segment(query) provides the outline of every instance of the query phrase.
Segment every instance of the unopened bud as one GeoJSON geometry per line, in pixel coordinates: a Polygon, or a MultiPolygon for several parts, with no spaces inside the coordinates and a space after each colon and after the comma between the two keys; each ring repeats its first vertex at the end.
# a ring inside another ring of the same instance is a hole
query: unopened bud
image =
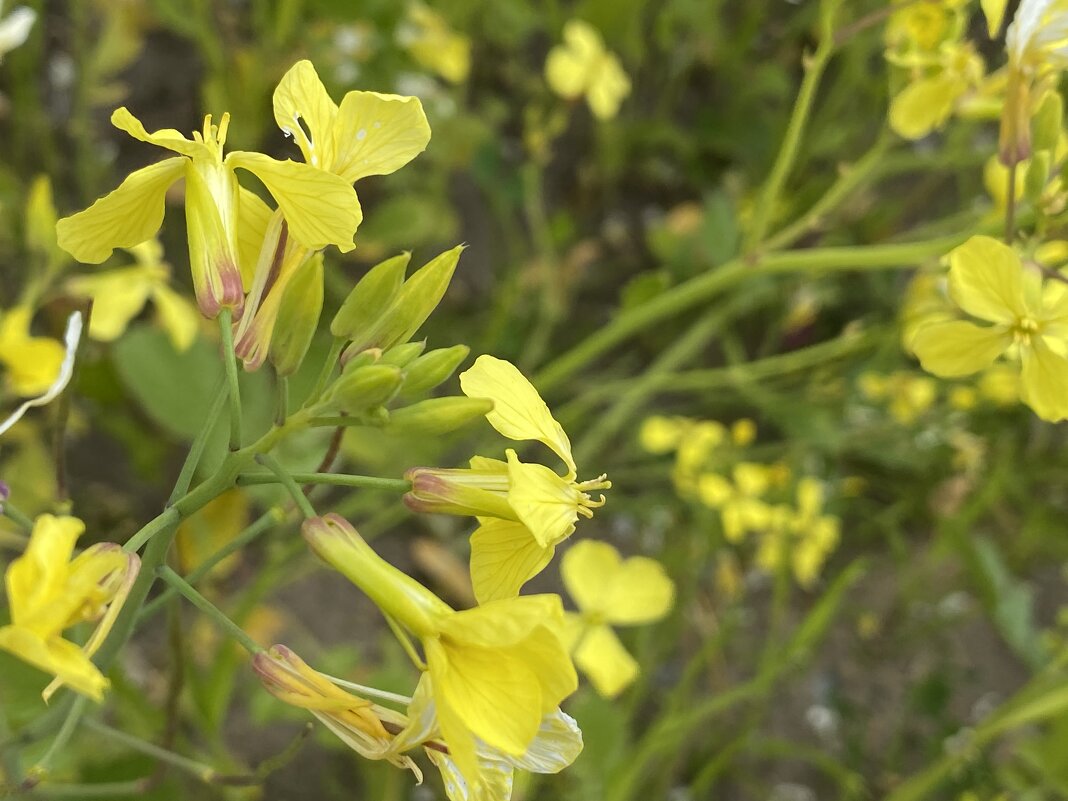
{"type": "Polygon", "coordinates": [[[483,417],[493,409],[493,403],[490,399],[458,397],[444,397],[427,399],[392,411],[389,418],[389,425],[392,430],[405,434],[437,435],[447,433],[483,417]]]}
{"type": "Polygon", "coordinates": [[[1035,152],[1044,150],[1055,151],[1059,142],[1063,125],[1063,100],[1059,91],[1052,90],[1047,92],[1034,116],[1032,124],[1033,134],[1033,145],[1035,152]]]}
{"type": "Polygon", "coordinates": [[[406,367],[421,355],[425,349],[426,342],[424,341],[403,343],[395,346],[384,352],[379,363],[390,364],[400,367],[406,367]]]}
{"type": "Polygon", "coordinates": [[[366,334],[394,300],[404,281],[405,270],[410,260],[411,252],[405,252],[380,263],[371,269],[355,286],[335,316],[329,329],[335,337],[360,341],[366,340],[366,334]]]}
{"type": "Polygon", "coordinates": [[[324,405],[336,410],[354,413],[370,409],[385,403],[395,394],[403,380],[403,371],[396,366],[374,364],[347,370],[336,380],[324,399],[324,405]]]}
{"type": "Polygon", "coordinates": [[[419,467],[408,470],[404,475],[412,484],[411,490],[405,494],[403,500],[410,509],[418,513],[433,513],[518,520],[517,515],[508,503],[507,495],[510,484],[506,465],[502,470],[490,469],[454,469],[419,467]]]}
{"type": "Polygon", "coordinates": [[[457,345],[450,348],[436,349],[421,356],[407,366],[405,381],[401,391],[402,395],[411,397],[428,391],[438,386],[449,378],[467,357],[470,351],[467,345],[457,345]]]}
{"type": "Polygon", "coordinates": [[[275,325],[270,348],[270,358],[279,376],[287,376],[296,372],[306,355],[318,325],[323,303],[323,292],[324,282],[322,253],[316,253],[302,266],[286,288],[275,325]]]}
{"type": "Polygon", "coordinates": [[[1038,204],[1048,185],[1051,162],[1051,153],[1048,149],[1034,152],[1029,162],[1024,181],[1024,197],[1032,204],[1038,204]]]}

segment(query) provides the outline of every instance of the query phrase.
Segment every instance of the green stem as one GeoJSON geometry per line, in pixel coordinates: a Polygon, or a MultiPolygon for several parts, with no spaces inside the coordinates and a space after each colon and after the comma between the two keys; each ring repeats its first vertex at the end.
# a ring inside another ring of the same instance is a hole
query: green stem
{"type": "Polygon", "coordinates": [[[213,430],[220,415],[228,394],[228,382],[224,376],[219,378],[212,395],[213,399],[208,411],[205,423],[197,433],[191,445],[168,501],[169,506],[173,504],[183,495],[187,493],[208,441],[210,435],[213,430]]]}
{"type": "MultiPolygon", "coordinates": [[[[281,507],[273,507],[241,532],[236,537],[214,552],[184,578],[191,584],[195,584],[209,574],[213,568],[227,557],[248,545],[271,528],[284,522],[286,516],[281,507]]],[[[143,606],[138,618],[138,624],[156,613],[172,598],[178,594],[174,587],[168,587],[157,597],[143,606]]]]}
{"type": "Polygon", "coordinates": [[[252,654],[260,653],[264,650],[242,629],[209,601],[205,598],[172,569],[164,565],[157,568],[156,572],[158,576],[173,587],[194,606],[200,611],[212,619],[222,630],[228,634],[252,654]]]}
{"type": "Polygon", "coordinates": [[[234,350],[232,326],[232,314],[230,308],[223,308],[219,315],[219,324],[223,348],[222,356],[229,390],[230,428],[229,443],[231,451],[237,451],[241,448],[242,425],[242,415],[236,356],[234,350]]]}
{"type": "Polygon", "coordinates": [[[274,475],[277,482],[283,485],[302,514],[305,519],[316,517],[317,513],[307,497],[295,480],[285,469],[278,460],[269,454],[262,454],[256,457],[256,461],[269,469],[274,475]]]}
{"type": "Polygon", "coordinates": [[[337,365],[343,349],[346,343],[343,339],[334,338],[328,355],[313,390],[304,403],[305,408],[313,406],[321,397],[333,372],[337,365]]]}
{"type": "Polygon", "coordinates": [[[214,769],[202,763],[181,755],[138,737],[111,727],[89,717],[85,722],[86,727],[113,740],[126,746],[132,750],[142,753],[183,770],[204,781],[210,781],[216,773],[214,769]]]}
{"type": "Polygon", "coordinates": [[[796,160],[818,87],[825,69],[835,49],[833,35],[823,38],[813,55],[804,61],[804,76],[793,108],[784,139],[770,173],[763,187],[745,243],[745,251],[751,251],[757,248],[762,242],[782,189],[796,160]]]}
{"type": "Polygon", "coordinates": [[[39,789],[39,794],[44,797],[53,798],[103,798],[110,799],[121,796],[140,795],[144,793],[148,787],[149,776],[144,779],[119,782],[73,784],[44,784],[39,789]]]}
{"type": "Polygon", "coordinates": [[[47,776],[49,767],[58,754],[65,748],[76,731],[86,711],[89,700],[86,696],[78,695],[74,700],[70,709],[58,733],[46,752],[28,772],[28,781],[35,785],[47,776]]]}
{"type": "Polygon", "coordinates": [[[32,533],[34,524],[32,519],[15,507],[8,501],[2,501],[0,504],[0,509],[2,509],[2,514],[13,522],[27,533],[32,533]]]}
{"type": "MultiPolygon", "coordinates": [[[[405,493],[411,489],[411,482],[405,479],[395,479],[367,476],[330,473],[302,472],[294,472],[287,475],[297,484],[320,484],[371,489],[378,489],[405,493]]],[[[276,473],[244,473],[237,478],[238,486],[282,483],[276,473]]]]}
{"type": "Polygon", "coordinates": [[[911,267],[941,256],[964,241],[976,231],[970,231],[918,242],[806,249],[735,259],[677,285],[638,307],[624,311],[579,344],[557,358],[537,374],[535,383],[543,393],[561,384],[599,356],[635,334],[665,320],[673,318],[721,293],[730,287],[747,279],[761,276],[794,273],[825,273],[911,267]]]}
{"type": "Polygon", "coordinates": [[[288,413],[289,401],[289,389],[288,378],[285,376],[276,376],[277,405],[275,417],[275,425],[280,426],[284,425],[288,413]]]}
{"type": "Polygon", "coordinates": [[[539,364],[547,349],[554,329],[562,315],[563,309],[559,272],[559,260],[545,208],[541,165],[532,161],[527,163],[521,171],[524,213],[537,254],[540,283],[540,300],[534,327],[526,339],[526,345],[520,359],[520,364],[529,367],[539,364]]]}
{"type": "Polygon", "coordinates": [[[868,152],[854,163],[841,169],[839,176],[827,191],[800,217],[765,240],[763,246],[768,250],[780,250],[793,244],[804,235],[820,227],[831,213],[836,209],[857,189],[885,172],[887,153],[895,139],[884,130],[868,152]]]}

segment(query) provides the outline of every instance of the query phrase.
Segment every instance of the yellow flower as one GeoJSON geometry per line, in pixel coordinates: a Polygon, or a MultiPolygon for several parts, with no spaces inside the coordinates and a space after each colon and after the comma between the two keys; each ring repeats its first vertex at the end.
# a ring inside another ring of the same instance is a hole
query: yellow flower
{"type": "Polygon", "coordinates": [[[675,586],[657,561],[644,557],[633,557],[623,560],[613,545],[584,539],[568,549],[561,562],[561,575],[565,586],[579,609],[579,613],[568,613],[568,639],[577,665],[589,679],[598,693],[606,697],[615,697],[635,679],[639,671],[638,665],[619,640],[611,627],[652,623],[667,614],[674,602],[675,586]]]}
{"type": "Polygon", "coordinates": [[[165,192],[175,181],[185,178],[186,199],[185,204],[193,282],[201,312],[213,318],[226,306],[239,313],[245,299],[239,243],[243,204],[253,195],[239,186],[235,170],[241,168],[253,173],[268,189],[288,223],[289,233],[306,248],[317,249],[333,244],[346,251],[353,247],[352,238],[362,216],[352,185],[337,176],[298,162],[276,160],[260,153],[236,151],[222,156],[230,117],[224,114],[217,128],[207,115],[203,129],[190,139],[170,128],[150,133],[124,106],[112,114],[112,123],[135,138],[180,154],[131,173],[116,189],[85,210],[59,221],[57,225],[58,244],[81,262],[100,263],[109,257],[115,247],[131,248],[151,238],[163,223],[165,192]]]}
{"type": "Polygon", "coordinates": [[[574,668],[558,634],[564,613],[558,595],[537,595],[496,600],[470,610],[455,611],[419,583],[376,555],[348,522],[334,514],[308,520],[303,525],[303,535],[317,554],[361,588],[384,613],[417,638],[422,645],[440,731],[452,759],[472,787],[483,782],[478,756],[479,741],[509,757],[519,758],[527,753],[543,722],[578,685],[574,668]]]}
{"type": "Polygon", "coordinates": [[[36,519],[26,552],[8,566],[5,579],[12,623],[0,628],[0,647],[57,678],[41,693],[46,701],[63,683],[97,701],[101,701],[108,682],[89,657],[100,647],[114,622],[139,569],[139,558],[134,554],[124,553],[118,545],[107,543],[94,545],[72,559],[74,544],[85,525],[75,517],[41,515],[36,519]],[[62,631],[84,621],[100,621],[85,645],[80,647],[62,637],[62,631]]]}
{"type": "MultiPolygon", "coordinates": [[[[418,98],[363,91],[349,91],[338,106],[330,97],[311,62],[304,59],[293,65],[281,79],[273,95],[274,118],[280,129],[298,145],[306,163],[339,177],[349,184],[369,176],[392,174],[425,150],[430,138],[430,128],[418,98]]],[[[283,210],[273,212],[252,194],[241,197],[247,213],[245,262],[250,265],[251,286],[244,316],[235,331],[235,350],[249,371],[262,365],[269,351],[275,326],[287,291],[301,270],[308,269],[313,247],[288,237],[282,226],[283,210]]],[[[357,224],[363,217],[356,199],[357,224]]]]}
{"type": "MultiPolygon", "coordinates": [[[[442,740],[429,676],[424,673],[412,698],[383,692],[322,674],[312,669],[287,647],[277,645],[253,658],[253,665],[267,690],[286,703],[308,710],[347,745],[365,758],[388,761],[395,766],[411,770],[418,782],[422,783],[422,772],[406,752],[420,747],[442,774],[447,796],[452,801],[467,801],[479,797],[469,794],[469,786],[475,783],[462,773],[442,740]],[[406,714],[367,700],[363,695],[406,706],[406,714]],[[353,690],[362,695],[355,695],[341,688],[353,690]]],[[[476,744],[479,783],[485,791],[483,797],[504,801],[510,797],[514,769],[521,769],[541,773],[556,773],[571,764],[582,750],[581,733],[573,719],[558,709],[543,718],[537,734],[522,756],[512,758],[480,742],[476,744]]]]}
{"type": "Polygon", "coordinates": [[[630,93],[631,84],[616,55],[607,50],[598,31],[587,23],[580,20],[570,20],[563,28],[564,43],[553,48],[546,59],[545,72],[550,88],[557,94],[569,100],[584,95],[594,115],[600,119],[610,119],[616,115],[623,100],[630,93]]]}
{"type": "Polygon", "coordinates": [[[30,408],[46,405],[59,396],[71,379],[82,326],[81,312],[75,312],[68,316],[60,362],[53,374],[51,367],[54,351],[42,343],[51,341],[29,337],[24,325],[28,325],[28,316],[22,321],[9,321],[10,314],[0,321],[0,361],[11,367],[14,375],[19,376],[19,380],[36,380],[38,365],[34,364],[34,360],[40,360],[52,376],[50,385],[44,386],[34,385],[42,394],[25,401],[0,423],[0,436],[8,431],[30,408]],[[5,322],[10,323],[11,329],[6,328],[5,322]]]}
{"type": "Polygon", "coordinates": [[[471,44],[469,39],[451,28],[443,17],[422,3],[413,3],[408,6],[406,21],[398,30],[397,39],[419,64],[432,70],[450,82],[458,84],[466,80],[470,70],[470,58],[471,44]]]}
{"type": "Polygon", "coordinates": [[[704,505],[719,510],[725,538],[732,543],[740,542],[748,533],[765,529],[769,525],[772,506],[760,499],[772,483],[772,469],[766,465],[750,462],[741,462],[734,466],[732,473],[733,482],[718,474],[709,472],[701,475],[697,483],[698,497],[704,505]]]}
{"type": "Polygon", "coordinates": [[[678,448],[689,423],[682,418],[671,418],[663,416],[655,415],[649,417],[644,420],[639,431],[639,442],[646,451],[656,454],[670,453],[678,448]]]}
{"type": "Polygon", "coordinates": [[[460,378],[461,388],[468,397],[493,400],[495,408],[485,417],[500,434],[515,441],[535,440],[544,444],[562,460],[567,469],[564,476],[541,464],[521,462],[513,449],[506,450],[506,461],[475,456],[469,469],[413,468],[407,475],[414,485],[404,500],[412,510],[476,516],[481,524],[471,538],[471,573],[475,594],[480,602],[515,596],[525,582],[542,570],[550,561],[557,545],[573,533],[578,517],[593,517],[593,509],[604,505],[604,495],[595,500],[588,492],[611,488],[604,475],[579,483],[568,437],[533,386],[513,364],[484,354],[460,378]]]}
{"type": "Polygon", "coordinates": [[[959,102],[972,89],[978,85],[983,75],[983,63],[969,42],[946,44],[921,67],[914,67],[912,80],[892,99],[889,114],[890,128],[905,139],[919,139],[942,127],[957,108],[959,102]]]}
{"type": "Polygon", "coordinates": [[[93,307],[88,334],[93,339],[106,342],[114,341],[124,333],[130,321],[140,313],[150,298],[155,304],[160,326],[166,331],[176,350],[185,351],[195,340],[199,323],[199,316],[194,306],[169,286],[170,265],[163,261],[162,247],[155,238],[128,249],[137,263],[133,266],[119,268],[96,274],[76,276],[67,281],[66,287],[74,296],[92,298],[93,307]]]}
{"type": "Polygon", "coordinates": [[[1068,360],[1065,356],[1068,333],[1068,290],[1058,281],[1043,282],[1037,271],[1025,271],[1019,257],[1011,248],[989,237],[976,235],[950,253],[949,288],[954,301],[965,313],[992,324],[984,327],[962,320],[933,322],[919,329],[913,337],[912,347],[925,370],[943,377],[957,377],[973,374],[990,366],[1000,356],[1009,353],[1021,361],[1021,397],[1043,420],[1056,421],[1068,417],[1068,360]]]}
{"type": "Polygon", "coordinates": [[[0,361],[6,369],[6,382],[14,394],[25,397],[42,394],[53,383],[59,373],[65,354],[64,346],[53,338],[32,336],[29,329],[33,310],[21,305],[10,310],[0,317],[0,361]]]}
{"type": "Polygon", "coordinates": [[[937,398],[938,388],[936,382],[929,378],[906,371],[896,371],[888,375],[883,375],[869,371],[861,375],[858,382],[862,394],[870,400],[881,401],[888,401],[888,407],[892,417],[903,425],[911,425],[933,405],[937,398]]]}
{"type": "Polygon", "coordinates": [[[756,562],[764,571],[776,573],[787,559],[797,583],[806,589],[814,584],[826,559],[837,545],[840,535],[840,524],[837,517],[822,514],[824,500],[822,483],[806,476],[797,483],[797,508],[777,507],[770,526],[762,538],[756,554],[756,562]]]}

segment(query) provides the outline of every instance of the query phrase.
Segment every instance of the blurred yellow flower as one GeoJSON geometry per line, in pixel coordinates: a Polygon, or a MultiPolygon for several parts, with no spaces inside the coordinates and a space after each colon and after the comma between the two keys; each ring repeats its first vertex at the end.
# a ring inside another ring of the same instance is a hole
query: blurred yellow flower
{"type": "Polygon", "coordinates": [[[561,575],[565,586],[578,607],[579,613],[567,613],[567,640],[577,665],[589,679],[598,693],[609,698],[621,693],[638,675],[639,666],[619,640],[611,627],[652,623],[667,614],[674,602],[675,586],[661,565],[653,559],[638,556],[623,560],[613,545],[584,539],[568,549],[561,562],[561,575]]]}
{"type": "Polygon", "coordinates": [[[123,604],[139,568],[137,555],[124,553],[118,545],[107,543],[93,545],[72,559],[75,541],[84,530],[84,524],[75,517],[46,515],[37,518],[25,553],[10,564],[4,575],[12,622],[0,628],[0,647],[42,670],[57,676],[42,693],[46,701],[63,684],[97,701],[102,700],[108,681],[89,658],[103,642],[123,604]],[[81,647],[63,638],[62,631],[84,621],[100,621],[88,641],[81,647]]]}
{"type": "Polygon", "coordinates": [[[471,42],[467,37],[453,30],[442,16],[422,3],[411,3],[408,7],[405,23],[399,28],[397,36],[399,42],[419,64],[431,70],[452,83],[461,83],[467,79],[470,69],[471,42]]]}
{"type": "Polygon", "coordinates": [[[30,334],[32,310],[24,306],[18,306],[0,315],[0,362],[5,368],[5,382],[14,394],[24,397],[38,395],[46,391],[57,377],[65,356],[65,348],[59,341],[46,337],[35,337],[30,334]]]}
{"type": "Polygon", "coordinates": [[[810,588],[815,582],[827,558],[837,545],[840,537],[840,523],[837,517],[823,514],[824,492],[822,483],[812,477],[804,477],[798,483],[796,491],[796,508],[776,507],[772,525],[764,533],[756,554],[756,563],[768,573],[776,573],[787,559],[796,582],[802,587],[810,588]]]}
{"type": "Polygon", "coordinates": [[[967,41],[945,45],[921,67],[917,65],[908,84],[894,96],[890,106],[889,123],[894,132],[906,139],[919,139],[942,127],[953,113],[961,99],[981,81],[984,70],[982,60],[967,41]]]}
{"type": "Polygon", "coordinates": [[[252,172],[267,187],[288,223],[290,234],[303,246],[314,250],[333,244],[346,251],[353,247],[352,238],[362,216],[352,185],[335,175],[291,160],[279,161],[260,153],[236,151],[222,156],[230,117],[225,113],[216,127],[207,115],[202,132],[195,132],[191,140],[172,128],[150,133],[124,106],[112,113],[112,124],[137,139],[180,154],[131,173],[118,187],[83,211],[60,220],[57,225],[58,244],[80,262],[99,263],[108,258],[115,247],[130,248],[151,238],[162,225],[166,190],[180,179],[185,178],[186,201],[185,206],[194,289],[203,315],[214,318],[224,306],[233,309],[236,317],[243,307],[244,293],[239,244],[242,200],[243,196],[234,171],[239,168],[252,172]]]}
{"type": "Polygon", "coordinates": [[[472,537],[471,573],[475,596],[480,602],[515,596],[523,584],[547,566],[557,545],[572,534],[579,516],[592,518],[594,509],[604,505],[604,496],[594,499],[590,492],[612,487],[604,475],[580,483],[569,439],[533,386],[512,363],[482,354],[470,369],[460,375],[461,388],[468,397],[493,400],[495,408],[485,417],[500,434],[515,441],[540,441],[556,454],[567,468],[564,476],[541,464],[521,462],[513,449],[506,450],[506,461],[475,456],[469,469],[414,468],[406,473],[413,486],[404,500],[412,510],[477,516],[480,525],[472,537]]]}
{"type": "Polygon", "coordinates": [[[114,341],[124,333],[131,320],[139,314],[150,299],[155,303],[159,324],[168,335],[176,350],[185,351],[195,340],[200,319],[195,306],[170,287],[170,265],[164,261],[162,248],[157,239],[150,239],[126,250],[134,256],[136,264],[100,273],[76,276],[66,281],[66,287],[73,296],[93,299],[93,307],[88,333],[91,338],[106,342],[114,341]]]}
{"type": "Polygon", "coordinates": [[[943,377],[956,377],[978,373],[1007,352],[1021,360],[1021,397],[1043,420],[1056,421],[1068,417],[1068,360],[1065,356],[1068,338],[1068,288],[1059,281],[1043,282],[1038,270],[1025,270],[1018,255],[1009,247],[990,237],[976,235],[950,253],[949,285],[951,297],[963,311],[992,325],[982,326],[962,320],[932,322],[917,331],[911,344],[925,370],[943,377]]]}
{"type": "Polygon", "coordinates": [[[740,462],[732,468],[732,481],[716,473],[706,473],[700,476],[697,485],[698,496],[702,503],[711,508],[719,510],[725,538],[732,543],[738,543],[750,532],[762,530],[769,525],[772,507],[760,498],[767,491],[773,480],[772,467],[754,462],[740,462]]]}
{"type": "Polygon", "coordinates": [[[881,374],[868,370],[859,377],[858,384],[862,394],[869,400],[887,402],[891,416],[903,425],[911,425],[933,405],[937,398],[938,390],[937,383],[931,378],[906,371],[896,371],[890,374],[881,374]]]}
{"type": "Polygon", "coordinates": [[[347,521],[334,514],[305,520],[302,533],[315,552],[361,588],[384,613],[421,641],[442,738],[462,775],[477,786],[482,776],[478,753],[479,740],[508,757],[521,758],[536,738],[545,716],[555,712],[561,701],[577,689],[577,676],[559,633],[563,623],[563,609],[558,595],[537,595],[494,600],[477,608],[457,612],[400,570],[378,557],[347,521]]]}
{"type": "Polygon", "coordinates": [[[594,115],[603,120],[615,117],[623,100],[630,92],[631,84],[616,55],[606,49],[599,32],[589,24],[580,20],[571,20],[565,24],[563,31],[564,43],[553,48],[548,55],[545,67],[546,78],[551,89],[562,97],[572,100],[584,95],[594,115]]]}

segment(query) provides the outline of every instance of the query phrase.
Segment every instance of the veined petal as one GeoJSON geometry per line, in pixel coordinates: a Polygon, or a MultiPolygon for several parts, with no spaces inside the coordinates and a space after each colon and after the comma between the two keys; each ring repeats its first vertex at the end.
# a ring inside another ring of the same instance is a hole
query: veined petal
{"type": "Polygon", "coordinates": [[[332,164],[323,167],[340,176],[350,183],[367,176],[390,174],[409,162],[425,150],[432,134],[419,98],[354,90],[346,94],[341,103],[334,132],[334,156],[332,164]]]}
{"type": "Polygon", "coordinates": [[[559,596],[550,594],[538,594],[490,601],[477,607],[452,614],[441,623],[441,634],[453,642],[488,648],[512,646],[523,641],[539,628],[554,627],[563,620],[562,604],[559,596]]]}
{"type": "Polygon", "coordinates": [[[308,164],[334,172],[331,168],[332,155],[334,151],[334,122],[338,112],[338,107],[329,96],[312,63],[306,59],[294,64],[280,80],[273,96],[273,106],[275,121],[284,133],[293,137],[308,164]]]}
{"type": "Polygon", "coordinates": [[[246,292],[251,289],[257,264],[273,211],[259,196],[241,186],[239,190],[239,203],[237,241],[237,247],[243,285],[246,292]]]}
{"type": "Polygon", "coordinates": [[[510,761],[519,769],[542,774],[552,774],[557,773],[572,764],[584,748],[582,734],[574,718],[557,709],[543,718],[537,735],[523,755],[510,761]]]}
{"type": "Polygon", "coordinates": [[[27,629],[13,625],[0,627],[0,648],[8,651],[24,661],[47,673],[54,674],[66,684],[97,702],[101,701],[109,682],[78,646],[58,637],[45,639],[27,629]]]}
{"type": "Polygon", "coordinates": [[[501,435],[514,440],[539,440],[556,453],[568,467],[568,480],[575,478],[576,469],[568,437],[534,387],[518,369],[509,362],[487,355],[481,355],[469,369],[460,375],[461,389],[468,397],[494,400],[494,410],[486,415],[488,421],[501,435]]]}
{"type": "Polygon", "coordinates": [[[226,164],[232,168],[242,168],[251,172],[260,179],[274,197],[288,222],[290,233],[296,240],[309,249],[318,250],[332,244],[344,252],[353,249],[353,236],[362,219],[362,211],[354,189],[342,178],[311,166],[288,160],[279,161],[259,153],[235,151],[227,155],[226,164]]]}
{"type": "Polygon", "coordinates": [[[554,546],[574,532],[581,505],[581,493],[570,483],[543,465],[520,463],[514,451],[508,449],[510,486],[507,497],[508,504],[542,547],[554,546]]]}
{"type": "Polygon", "coordinates": [[[142,311],[156,280],[153,275],[142,267],[134,266],[91,275],[74,276],[67,283],[67,287],[72,294],[80,297],[93,298],[93,308],[88,333],[91,338],[105,342],[113,341],[124,333],[130,321],[142,311]]]}
{"type": "Polygon", "coordinates": [[[85,530],[84,522],[74,517],[45,514],[36,517],[28,546],[23,555],[13,560],[7,570],[5,577],[6,590],[10,605],[12,622],[16,625],[22,625],[40,609],[51,605],[62,592],[67,579],[70,560],[76,540],[85,530]]]}
{"type": "Polygon", "coordinates": [[[981,319],[997,323],[1012,324],[1016,319],[1028,316],[1029,312],[1025,299],[1025,286],[1022,262],[1013,249],[990,236],[974,236],[950,252],[949,291],[952,298],[965,312],[981,319]]]}
{"type": "Polygon", "coordinates": [[[587,677],[600,695],[610,698],[614,697],[634,681],[639,672],[638,664],[624,647],[610,627],[603,625],[597,625],[589,628],[581,640],[574,655],[576,665],[587,677]]]}
{"type": "Polygon", "coordinates": [[[446,795],[449,801],[486,801],[511,798],[513,775],[514,771],[509,760],[498,758],[487,758],[484,747],[478,751],[479,763],[479,775],[475,781],[471,781],[461,771],[458,765],[450,756],[430,748],[425,749],[428,758],[440,771],[446,795]]]}
{"type": "Polygon", "coordinates": [[[184,174],[189,161],[181,157],[173,157],[133,172],[115,190],[94,202],[89,208],[60,220],[56,228],[58,245],[82,263],[100,263],[107,259],[116,247],[132,247],[152,237],[159,229],[163,221],[166,190],[184,174]]]}
{"type": "Polygon", "coordinates": [[[555,551],[553,546],[545,547],[539,544],[528,529],[521,523],[490,518],[480,519],[480,525],[471,538],[470,572],[475,596],[480,604],[497,599],[517,596],[525,583],[543,570],[551,560],[555,551]]]}
{"type": "Polygon", "coordinates": [[[955,377],[973,374],[991,365],[1012,343],[1012,335],[1001,325],[983,327],[964,321],[932,322],[919,329],[913,336],[911,347],[926,371],[942,377],[955,377]]]}
{"type": "Polygon", "coordinates": [[[523,661],[507,651],[472,646],[448,647],[436,641],[429,641],[425,649],[442,732],[453,756],[465,776],[478,776],[478,763],[471,734],[510,756],[521,756],[537,734],[542,716],[542,697],[538,677],[523,661]],[[459,749],[454,744],[454,739],[460,741],[459,749]]]}
{"type": "Polygon", "coordinates": [[[191,158],[213,158],[212,151],[202,143],[190,140],[178,131],[174,129],[163,129],[150,133],[146,130],[141,122],[125,107],[120,107],[113,112],[111,119],[113,125],[136,139],[162,147],[191,158]]]}
{"type": "Polygon", "coordinates": [[[1043,339],[1035,336],[1030,347],[1021,347],[1022,370],[1021,377],[1021,395],[1025,403],[1032,408],[1039,417],[1050,422],[1055,422],[1068,418],[1068,359],[1053,352],[1043,339]]]}

